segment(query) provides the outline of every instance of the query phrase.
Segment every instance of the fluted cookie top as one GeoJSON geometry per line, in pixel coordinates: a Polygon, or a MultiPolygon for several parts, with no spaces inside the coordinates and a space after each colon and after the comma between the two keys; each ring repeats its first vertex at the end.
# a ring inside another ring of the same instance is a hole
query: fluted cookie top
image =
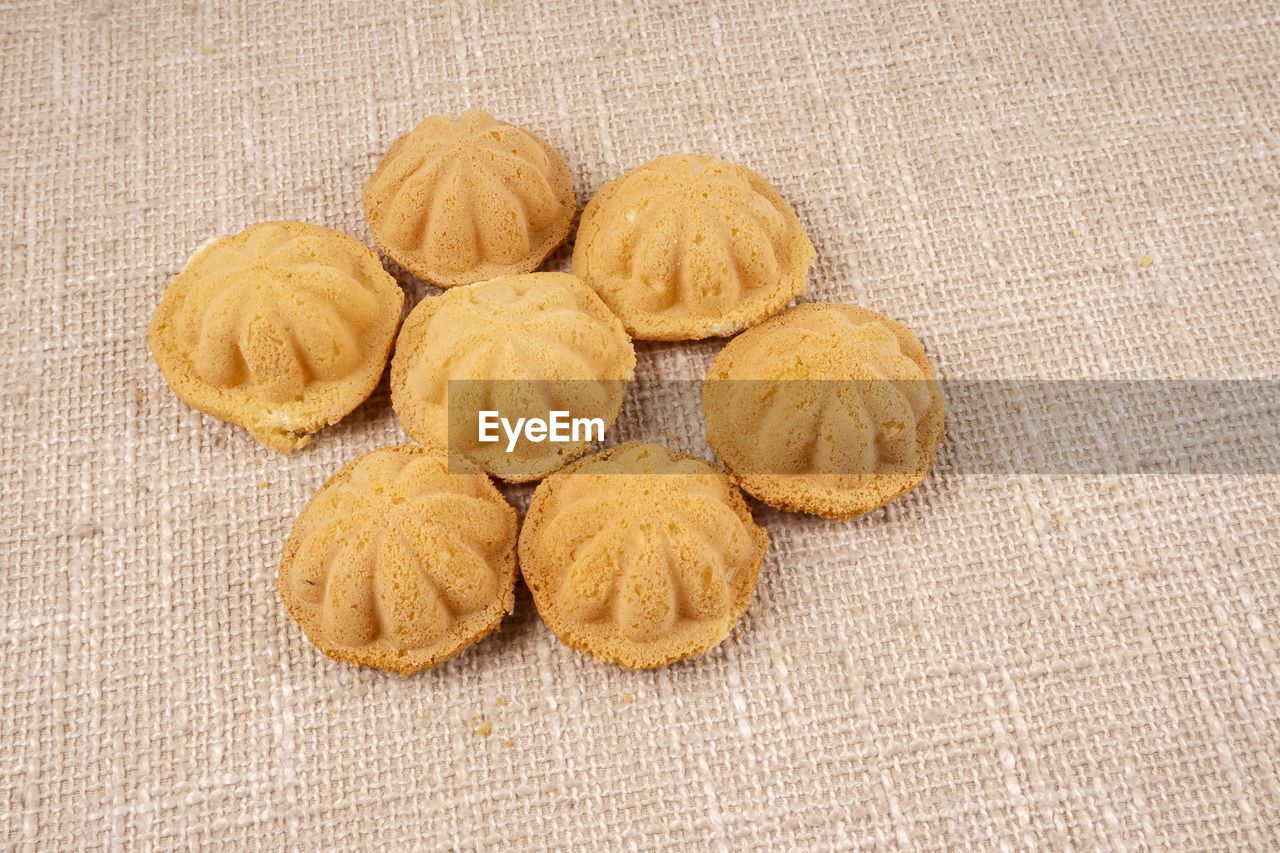
{"type": "Polygon", "coordinates": [[[749,606],[768,541],[766,531],[755,524],[739,491],[713,467],[700,459],[653,445],[631,443],[585,458],[543,481],[534,493],[519,541],[521,570],[543,619],[562,641],[597,658],[632,668],[651,668],[698,655],[720,643],[749,606]]]}
{"type": "Polygon", "coordinates": [[[279,568],[278,589],[287,611],[319,649],[332,658],[408,675],[450,658],[492,631],[513,607],[517,514],[483,473],[451,473],[444,456],[422,447],[405,445],[365,453],[338,471],[308,502],[292,527],[279,568]]]}
{"type": "Polygon", "coordinates": [[[927,475],[942,437],[945,404],[922,345],[907,328],[868,309],[842,304],[807,304],[798,306],[733,339],[716,358],[707,376],[703,397],[709,443],[745,490],[772,506],[832,517],[847,517],[871,511],[920,484],[927,475]]]}
{"type": "Polygon", "coordinates": [[[494,411],[514,422],[519,417],[547,418],[552,411],[563,411],[576,418],[599,418],[609,427],[619,414],[625,383],[634,375],[635,351],[621,324],[595,294],[574,276],[562,273],[535,273],[500,278],[450,290],[439,297],[425,299],[411,312],[398,339],[391,372],[392,403],[407,432],[417,440],[464,456],[502,479],[519,482],[541,478],[586,451],[589,442],[520,441],[510,453],[505,442],[480,443],[474,412],[494,411]]]}
{"type": "Polygon", "coordinates": [[[640,339],[677,340],[730,335],[774,313],[805,289],[814,251],[795,212],[767,181],[746,167],[699,155],[684,154],[661,157],[607,183],[585,208],[573,255],[573,271],[595,289],[621,319],[632,336],[640,339]]]}
{"type": "Polygon", "coordinates": [[[215,239],[198,251],[170,284],[152,318],[148,337],[152,352],[170,385],[191,406],[245,427],[261,442],[285,454],[306,444],[314,431],[340,420],[369,395],[381,376],[400,318],[404,295],[370,248],[339,232],[298,222],[259,223],[233,236],[215,239]]]}
{"type": "Polygon", "coordinates": [[[432,115],[391,145],[364,189],[363,204],[376,243],[389,257],[420,278],[445,288],[499,276],[532,271],[568,236],[577,206],[565,158],[547,142],[529,131],[496,119],[482,110],[469,110],[456,119],[432,115]]]}

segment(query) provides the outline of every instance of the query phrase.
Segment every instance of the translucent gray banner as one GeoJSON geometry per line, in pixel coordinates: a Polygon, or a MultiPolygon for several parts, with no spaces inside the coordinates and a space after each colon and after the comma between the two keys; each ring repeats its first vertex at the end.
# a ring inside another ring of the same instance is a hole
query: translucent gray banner
{"type": "MultiPolygon", "coordinates": [[[[1280,380],[940,380],[935,386],[946,404],[944,434],[935,465],[953,474],[1280,474],[1280,380]]],[[[910,442],[919,424],[925,423],[931,392],[930,383],[888,380],[640,380],[627,386],[616,422],[606,424],[605,440],[588,446],[605,447],[627,441],[653,442],[714,460],[726,434],[754,451],[734,466],[738,473],[792,474],[807,465],[823,474],[876,474],[911,451],[910,442]]],[[[485,443],[486,452],[540,452],[538,445],[554,443],[548,434],[539,441],[529,440],[529,418],[557,419],[572,431],[574,417],[604,413],[608,406],[588,405],[590,411],[574,412],[583,402],[606,396],[592,385],[616,387],[616,384],[573,380],[449,381],[448,423],[450,436],[462,437],[470,450],[474,451],[483,420],[488,434],[500,440],[485,443]]],[[[583,421],[572,436],[580,441],[596,437],[583,421]]],[[[459,450],[463,440],[452,440],[451,451],[459,450]]]]}

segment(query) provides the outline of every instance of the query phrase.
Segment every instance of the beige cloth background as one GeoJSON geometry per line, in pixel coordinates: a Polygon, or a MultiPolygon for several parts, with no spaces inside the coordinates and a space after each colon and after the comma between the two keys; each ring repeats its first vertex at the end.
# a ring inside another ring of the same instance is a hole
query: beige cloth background
{"type": "MultiPolygon", "coordinates": [[[[691,847],[1269,848],[1280,845],[1280,477],[963,477],[944,458],[930,483],[886,510],[848,524],[756,510],[774,539],[755,602],[738,635],[699,661],[647,674],[596,664],[559,645],[537,619],[526,592],[500,635],[436,671],[405,680],[324,660],[283,616],[272,582],[290,520],[328,473],[360,452],[403,440],[385,391],[292,458],[276,457],[236,429],[186,409],[167,388],[145,349],[145,324],[167,280],[202,240],[266,218],[299,218],[369,238],[358,195],[380,152],[422,115],[480,105],[546,135],[570,160],[580,201],[620,171],[668,151],[696,150],[751,164],[797,206],[819,252],[806,300],[855,300],[907,322],[949,377],[1277,377],[1280,369],[1280,8],[1269,0],[845,5],[834,0],[636,7],[626,3],[268,4],[18,3],[1,3],[0,217],[3,221],[0,603],[8,640],[0,660],[0,840],[13,847],[691,847]]],[[[699,376],[719,344],[641,346],[640,378],[699,376]]],[[[664,419],[642,382],[631,418],[664,419]]]]}

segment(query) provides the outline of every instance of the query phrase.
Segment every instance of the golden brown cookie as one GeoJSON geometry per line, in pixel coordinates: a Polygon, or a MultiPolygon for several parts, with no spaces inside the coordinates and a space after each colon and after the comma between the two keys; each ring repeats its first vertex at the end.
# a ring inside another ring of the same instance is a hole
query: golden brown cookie
{"type": "Polygon", "coordinates": [[[744,499],[724,475],[703,460],[654,445],[627,443],[586,458],[543,480],[534,493],[519,540],[521,571],[544,621],[562,642],[599,659],[634,669],[657,667],[704,653],[722,641],[749,606],[768,543],[766,531],[755,524],[744,499]]]}
{"type": "Polygon", "coordinates": [[[626,383],[633,377],[635,351],[621,324],[596,295],[577,278],[563,273],[536,273],[499,278],[451,290],[440,296],[423,300],[411,312],[398,339],[391,369],[392,403],[404,427],[414,439],[465,457],[504,481],[521,482],[542,478],[588,450],[590,440],[563,442],[519,440],[511,452],[505,434],[495,443],[480,442],[478,412],[495,410],[514,424],[519,417],[549,419],[552,411],[567,412],[571,418],[599,418],[606,429],[617,419],[626,383]]]}
{"type": "Polygon", "coordinates": [[[316,647],[331,658],[407,675],[437,664],[461,652],[497,628],[504,615],[513,611],[517,514],[483,473],[451,473],[445,457],[424,447],[404,445],[368,452],[337,471],[306,504],[290,531],[279,568],[277,587],[286,609],[316,647]]]}
{"type": "Polygon", "coordinates": [[[595,289],[637,340],[682,340],[731,335],[769,316],[804,291],[815,252],[795,212],[768,182],[748,168],[701,155],[682,154],[662,157],[608,182],[584,209],[573,256],[573,272],[595,289]]]}
{"type": "Polygon", "coordinates": [[[568,236],[577,207],[568,166],[559,152],[537,134],[496,119],[482,110],[468,110],[456,120],[433,115],[396,140],[382,158],[364,190],[363,203],[375,242],[387,255],[415,276],[442,287],[463,285],[495,277],[532,271],[568,236]]]}
{"type": "Polygon", "coordinates": [[[403,293],[372,250],[350,237],[322,227],[296,222],[270,222],[254,225],[236,235],[214,239],[201,248],[171,282],[151,320],[148,339],[156,361],[175,392],[192,407],[245,427],[262,443],[284,454],[305,446],[314,432],[341,419],[367,398],[377,384],[387,360],[403,308],[403,293]]]}
{"type": "Polygon", "coordinates": [[[773,507],[844,519],[874,510],[919,485],[926,478],[943,434],[944,401],[923,347],[907,328],[868,309],[843,304],[805,304],[794,308],[734,338],[718,355],[707,375],[703,396],[708,442],[745,491],[773,507]]]}

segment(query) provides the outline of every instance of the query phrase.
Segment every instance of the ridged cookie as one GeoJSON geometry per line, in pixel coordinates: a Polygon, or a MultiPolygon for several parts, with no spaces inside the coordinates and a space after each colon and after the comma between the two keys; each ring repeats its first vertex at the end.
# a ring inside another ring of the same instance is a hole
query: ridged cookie
{"type": "Polygon", "coordinates": [[[379,163],[364,190],[363,203],[375,242],[387,255],[415,276],[442,287],[462,285],[499,276],[533,271],[568,236],[577,207],[568,166],[558,151],[534,133],[498,120],[482,110],[468,110],[456,120],[433,115],[393,143],[379,163]]]}
{"type": "Polygon", "coordinates": [[[535,490],[519,540],[520,568],[542,618],[561,641],[599,659],[635,669],[658,667],[701,654],[719,644],[749,607],[768,542],[766,531],[755,524],[743,498],[725,476],[703,460],[654,445],[627,443],[586,458],[543,481],[535,490]]]}
{"type": "Polygon", "coordinates": [[[776,312],[804,290],[815,252],[795,212],[768,182],[748,168],[701,155],[681,154],[666,156],[639,167],[605,184],[584,210],[573,253],[573,272],[595,289],[636,339],[679,340],[731,335],[776,312]]]}
{"type": "Polygon", "coordinates": [[[382,374],[400,319],[404,295],[372,250],[355,239],[326,228],[295,222],[271,222],[254,225],[238,234],[215,239],[199,250],[169,285],[152,318],[148,338],[155,359],[175,392],[192,407],[247,428],[260,442],[285,454],[306,445],[314,432],[343,418],[370,395],[382,374]]]}
{"type": "Polygon", "coordinates": [[[805,303],[735,337],[718,355],[708,373],[703,396],[708,442],[741,487],[760,500],[777,508],[845,519],[874,510],[919,485],[926,478],[943,434],[944,401],[923,347],[907,328],[870,310],[851,305],[805,303]]]}
{"type": "Polygon", "coordinates": [[[547,419],[553,410],[567,411],[573,417],[601,419],[607,429],[617,419],[625,387],[635,371],[635,351],[620,322],[591,290],[573,276],[562,273],[535,273],[499,278],[451,290],[438,297],[424,299],[408,316],[396,345],[391,372],[392,404],[407,432],[417,440],[465,457],[504,481],[523,482],[541,478],[585,452],[591,442],[521,441],[508,453],[505,436],[498,443],[480,443],[475,412],[496,410],[513,423],[518,416],[547,419]]]}
{"type": "Polygon", "coordinates": [[[461,652],[497,628],[503,616],[513,610],[517,514],[483,473],[452,473],[444,456],[423,447],[405,445],[381,449],[362,455],[332,476],[305,506],[290,531],[279,568],[277,588],[287,611],[314,645],[331,658],[407,675],[437,664],[461,652]]]}

